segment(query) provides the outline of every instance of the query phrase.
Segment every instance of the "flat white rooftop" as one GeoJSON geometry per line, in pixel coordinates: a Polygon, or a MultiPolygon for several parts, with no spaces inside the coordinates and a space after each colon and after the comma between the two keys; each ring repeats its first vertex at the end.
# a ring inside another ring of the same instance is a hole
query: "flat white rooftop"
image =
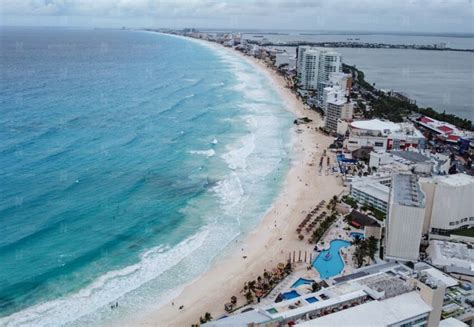
{"type": "Polygon", "coordinates": [[[465,268],[474,271],[474,249],[470,248],[465,244],[461,243],[437,240],[432,240],[427,250],[433,265],[442,267],[447,266],[455,266],[465,268]]]}
{"type": "Polygon", "coordinates": [[[388,203],[389,197],[390,188],[387,186],[375,181],[359,181],[352,183],[352,188],[359,191],[367,194],[371,196],[387,203],[388,203]]]}
{"type": "Polygon", "coordinates": [[[454,286],[458,284],[457,280],[451,277],[437,269],[433,268],[429,268],[422,271],[427,274],[432,278],[437,280],[443,283],[446,287],[450,287],[454,286]]]}
{"type": "Polygon", "coordinates": [[[414,292],[410,292],[381,301],[373,301],[312,320],[299,324],[299,326],[346,326],[349,324],[353,326],[386,326],[430,312],[432,308],[424,302],[418,293],[414,292]]]}
{"type": "Polygon", "coordinates": [[[367,130],[382,131],[389,130],[390,132],[397,131],[401,129],[400,125],[397,124],[392,122],[379,120],[380,119],[373,119],[371,120],[365,120],[355,121],[350,124],[353,127],[359,129],[367,130]]]}
{"type": "Polygon", "coordinates": [[[468,325],[456,319],[451,317],[452,318],[444,319],[446,320],[441,320],[439,324],[439,327],[468,327],[468,325]]]}
{"type": "Polygon", "coordinates": [[[437,175],[436,180],[438,183],[442,183],[447,185],[455,187],[464,186],[471,184],[474,184],[474,177],[468,175],[466,174],[460,173],[458,174],[448,175],[442,176],[438,176],[437,175]]]}

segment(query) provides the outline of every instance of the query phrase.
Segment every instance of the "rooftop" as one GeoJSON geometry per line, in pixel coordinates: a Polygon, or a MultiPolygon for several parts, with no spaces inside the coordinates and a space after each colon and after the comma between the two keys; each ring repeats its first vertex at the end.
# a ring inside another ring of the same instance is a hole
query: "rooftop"
{"type": "Polygon", "coordinates": [[[384,201],[388,203],[390,188],[387,186],[382,184],[376,180],[368,178],[367,179],[359,180],[352,182],[352,188],[359,190],[371,196],[384,201]]]}
{"type": "Polygon", "coordinates": [[[448,175],[442,176],[438,176],[436,179],[437,182],[440,183],[450,186],[456,187],[469,185],[470,184],[474,184],[474,177],[466,174],[459,173],[459,174],[448,175]]]}
{"type": "Polygon", "coordinates": [[[432,154],[427,151],[414,150],[391,150],[390,152],[382,151],[373,151],[370,156],[379,159],[379,166],[387,167],[405,167],[407,168],[402,170],[408,170],[412,165],[423,164],[430,164],[432,167],[432,171],[437,174],[442,173],[447,173],[448,168],[445,164],[449,163],[449,157],[441,154],[432,154]]]}
{"type": "MultiPolygon", "coordinates": [[[[414,292],[410,292],[399,296],[382,301],[372,301],[341,311],[336,314],[327,315],[318,319],[317,324],[323,326],[344,326],[350,321],[353,326],[387,326],[424,313],[431,311],[431,307],[424,302],[418,293],[414,292]]],[[[315,321],[308,321],[301,324],[301,326],[315,326],[315,321]]]]}
{"type": "Polygon", "coordinates": [[[430,158],[423,154],[419,152],[415,151],[391,151],[391,153],[395,156],[397,156],[409,161],[417,163],[425,162],[430,160],[430,158]]]}
{"type": "Polygon", "coordinates": [[[379,120],[380,119],[374,119],[370,120],[365,120],[355,121],[350,124],[353,128],[368,130],[378,131],[382,131],[382,132],[386,131],[393,132],[401,129],[400,125],[392,122],[379,120]]]}
{"type": "Polygon", "coordinates": [[[451,277],[439,270],[434,268],[430,268],[423,270],[423,272],[433,279],[434,279],[442,283],[447,287],[451,287],[456,285],[459,283],[455,279],[451,277]]]}
{"type": "Polygon", "coordinates": [[[468,325],[456,319],[451,317],[452,318],[444,319],[446,320],[441,320],[439,324],[439,327],[468,327],[468,325]]]}
{"type": "Polygon", "coordinates": [[[457,267],[466,269],[474,271],[474,249],[470,248],[466,244],[462,243],[446,241],[436,240],[431,240],[429,246],[427,249],[427,253],[429,254],[432,264],[436,266],[445,267],[457,267]]]}
{"type": "MultiPolygon", "coordinates": [[[[333,280],[333,285],[316,292],[308,293],[303,293],[301,297],[277,303],[255,304],[252,311],[237,314],[215,321],[206,324],[206,326],[243,326],[253,323],[257,326],[264,326],[271,322],[277,322],[283,324],[292,321],[298,325],[307,326],[319,325],[324,326],[333,326],[346,325],[349,320],[351,325],[368,326],[385,326],[419,316],[431,311],[431,307],[423,301],[420,294],[416,291],[410,279],[415,278],[429,286],[436,286],[441,282],[446,285],[457,285],[456,281],[442,272],[425,263],[416,265],[414,271],[405,265],[384,262],[360,269],[356,272],[343,278],[337,278],[333,280]],[[316,298],[318,302],[312,302],[305,300],[310,297],[316,298]]],[[[450,289],[453,293],[457,295],[458,285],[450,289]]]]}
{"type": "Polygon", "coordinates": [[[360,211],[353,210],[350,214],[351,219],[361,226],[374,226],[379,227],[380,225],[380,223],[366,215],[359,212],[360,211]]]}
{"type": "Polygon", "coordinates": [[[407,174],[395,174],[392,179],[392,191],[394,195],[394,202],[395,202],[401,205],[413,207],[424,207],[424,195],[421,190],[419,184],[415,175],[407,174]]]}

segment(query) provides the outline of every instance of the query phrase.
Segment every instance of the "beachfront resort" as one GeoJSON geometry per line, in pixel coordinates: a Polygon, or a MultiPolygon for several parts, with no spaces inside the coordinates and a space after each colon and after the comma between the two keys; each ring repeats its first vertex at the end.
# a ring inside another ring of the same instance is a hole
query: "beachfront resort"
{"type": "Polygon", "coordinates": [[[440,120],[399,92],[377,89],[365,80],[362,72],[344,64],[342,56],[334,49],[299,45],[294,53],[264,42],[250,42],[240,33],[201,32],[193,29],[160,31],[220,44],[250,57],[284,79],[286,86],[304,105],[307,111],[319,113],[318,122],[305,116],[295,119],[295,133],[303,133],[308,128],[332,140],[327,147],[319,148],[309,164],[312,174],[336,181],[342,188],[339,194],[329,194],[292,218],[297,222],[291,238],[300,242],[297,249],[281,249],[280,262],[274,262],[247,282],[215,310],[202,315],[198,322],[207,326],[327,326],[350,325],[399,326],[467,326],[473,323],[474,243],[474,171],[472,167],[474,136],[471,124],[467,129],[465,120],[449,116],[446,121],[440,120]]]}

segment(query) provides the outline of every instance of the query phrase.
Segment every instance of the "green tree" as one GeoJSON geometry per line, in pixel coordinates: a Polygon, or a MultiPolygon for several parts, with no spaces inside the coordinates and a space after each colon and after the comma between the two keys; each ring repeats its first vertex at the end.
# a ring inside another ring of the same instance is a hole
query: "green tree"
{"type": "Polygon", "coordinates": [[[368,250],[367,248],[368,256],[373,260],[375,260],[375,255],[378,249],[378,242],[377,240],[374,236],[370,236],[367,240],[368,245],[367,246],[368,250]]]}
{"type": "Polygon", "coordinates": [[[207,322],[212,320],[213,318],[211,314],[212,313],[206,312],[204,317],[206,321],[207,322]]]}
{"type": "Polygon", "coordinates": [[[316,292],[320,290],[321,288],[320,284],[316,282],[313,282],[312,285],[312,292],[316,292]]]}
{"type": "Polygon", "coordinates": [[[252,292],[251,291],[247,291],[247,293],[245,295],[246,299],[248,304],[252,303],[254,299],[254,296],[252,292]]]}

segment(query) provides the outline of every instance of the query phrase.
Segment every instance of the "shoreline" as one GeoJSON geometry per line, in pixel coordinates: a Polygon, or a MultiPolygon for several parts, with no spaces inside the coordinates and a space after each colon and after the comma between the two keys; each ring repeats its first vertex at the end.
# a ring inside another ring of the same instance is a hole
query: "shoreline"
{"type": "MultiPolygon", "coordinates": [[[[243,236],[244,240],[238,245],[230,243],[227,247],[232,247],[226,256],[218,255],[212,262],[208,270],[176,291],[177,296],[171,298],[170,302],[140,316],[129,318],[125,325],[136,326],[188,326],[199,322],[199,317],[209,311],[215,319],[225,313],[224,305],[234,294],[238,299],[237,307],[245,303],[244,297],[239,293],[245,282],[254,279],[263,273],[264,269],[271,270],[280,262],[285,262],[289,251],[309,250],[313,247],[306,240],[300,241],[295,232],[297,226],[306,214],[320,201],[329,199],[343,190],[342,182],[334,175],[317,175],[316,164],[325,148],[332,142],[332,138],[317,132],[316,128],[321,125],[322,121],[318,113],[306,107],[286,85],[285,79],[259,60],[245,55],[234,49],[226,48],[208,41],[185,38],[189,41],[193,41],[208,46],[227,50],[230,55],[237,56],[263,73],[284,103],[285,108],[298,118],[307,116],[314,121],[309,124],[292,127],[292,152],[293,158],[278,195],[253,231],[243,236]],[[183,304],[183,310],[178,309],[183,304]]],[[[334,155],[328,153],[332,160],[334,163],[334,155]]],[[[156,301],[162,303],[164,299],[156,301]]]]}

